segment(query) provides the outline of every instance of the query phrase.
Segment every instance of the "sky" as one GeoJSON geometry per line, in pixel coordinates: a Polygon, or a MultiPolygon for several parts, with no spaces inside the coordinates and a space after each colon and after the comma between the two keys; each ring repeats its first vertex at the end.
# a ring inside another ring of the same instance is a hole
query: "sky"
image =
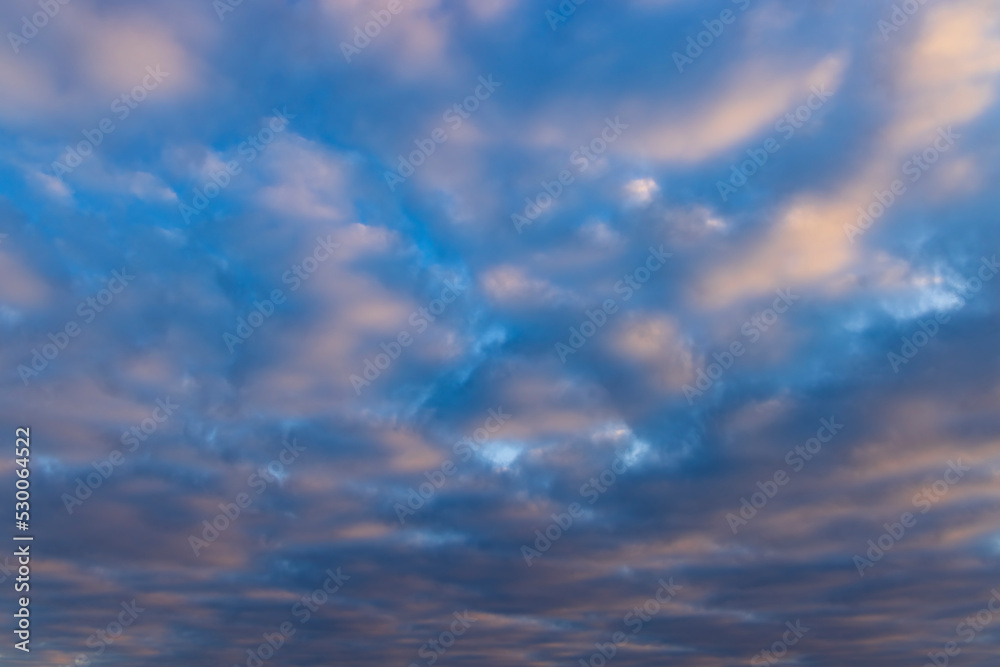
{"type": "MultiPolygon", "coordinates": [[[[0,664],[15,666],[500,666],[995,665],[1000,639],[1000,365],[998,361],[1000,217],[1000,7],[992,0],[620,0],[271,0],[32,0],[11,0],[0,7],[0,427],[8,440],[30,427],[30,592],[16,593],[16,541],[0,551],[4,629],[0,664]],[[30,652],[18,649],[13,615],[30,593],[30,652]]],[[[4,503],[13,513],[18,464],[14,447],[0,461],[4,503]]]]}

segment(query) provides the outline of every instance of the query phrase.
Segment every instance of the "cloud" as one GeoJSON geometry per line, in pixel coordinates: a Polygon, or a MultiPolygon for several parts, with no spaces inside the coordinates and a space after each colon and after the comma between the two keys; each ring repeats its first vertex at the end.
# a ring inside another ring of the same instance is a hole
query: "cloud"
{"type": "Polygon", "coordinates": [[[685,163],[700,162],[748,139],[776,121],[791,107],[803,102],[811,93],[811,87],[824,86],[835,93],[846,64],[843,56],[831,56],[807,69],[798,71],[784,71],[773,63],[764,61],[748,63],[732,70],[711,94],[699,99],[685,101],[654,113],[631,103],[622,108],[622,115],[639,125],[638,131],[626,135],[625,142],[631,152],[655,160],[685,163]]]}
{"type": "MultiPolygon", "coordinates": [[[[47,556],[33,562],[32,614],[45,629],[31,662],[69,665],[80,655],[112,665],[242,665],[286,621],[296,629],[270,660],[276,664],[421,664],[459,612],[477,619],[434,664],[574,664],[625,631],[615,657],[621,664],[719,667],[754,660],[798,620],[811,629],[783,658],[805,664],[913,665],[956,638],[956,625],[986,605],[1000,550],[995,518],[999,461],[996,280],[987,275],[1000,241],[996,220],[997,29],[992,4],[975,0],[928,4],[885,40],[878,27],[894,3],[754,3],[688,71],[677,73],[670,53],[732,3],[663,2],[585,3],[553,32],[541,6],[523,2],[408,2],[348,64],[339,47],[389,2],[240,3],[220,21],[212,2],[150,2],[138,7],[74,0],[20,51],[0,51],[0,236],[1,422],[32,427],[32,527],[47,556]],[[70,173],[55,174],[51,165],[157,62],[171,75],[70,173]],[[450,132],[406,183],[390,190],[384,173],[439,126],[450,132]],[[717,185],[772,136],[781,146],[726,200],[717,185]],[[481,75],[503,84],[454,130],[441,114],[468,96],[481,75]],[[854,562],[908,511],[917,521],[860,575],[854,562]],[[97,657],[92,640],[133,600],[147,610],[97,657]],[[775,124],[808,100],[819,86],[830,99],[787,139],[775,124]],[[670,578],[683,588],[632,632],[636,611],[670,578]],[[301,620],[307,597],[338,567],[351,578],[301,620]],[[951,126],[957,140],[912,182],[913,162],[951,126]],[[598,155],[573,158],[617,118],[628,127],[598,155]],[[519,234],[510,220],[543,191],[553,199],[519,234]],[[219,189],[189,221],[179,212],[211,183],[219,189]],[[124,269],[136,278],[109,301],[108,276],[124,269]],[[855,237],[846,232],[875,201],[884,209],[855,237]],[[306,448],[293,463],[277,459],[289,437],[306,448]],[[261,131],[287,110],[289,125],[264,143],[261,131]],[[937,483],[959,461],[971,468],[954,484],[937,483]],[[644,272],[653,251],[672,255],[660,269],[644,272]],[[793,306],[777,314],[778,289],[796,294],[793,306]],[[179,406],[162,422],[153,410],[167,398],[179,406]],[[189,538],[219,532],[197,556],[189,538]],[[510,417],[493,433],[485,424],[498,411],[510,417]],[[886,202],[894,179],[905,180],[905,192],[886,202]],[[19,366],[42,368],[24,382],[19,366]]],[[[996,655],[995,633],[960,645],[967,664],[988,664],[996,655]]],[[[38,4],[5,4],[0,19],[12,30],[38,4]]],[[[0,650],[3,665],[30,662],[8,647],[0,650]]]]}

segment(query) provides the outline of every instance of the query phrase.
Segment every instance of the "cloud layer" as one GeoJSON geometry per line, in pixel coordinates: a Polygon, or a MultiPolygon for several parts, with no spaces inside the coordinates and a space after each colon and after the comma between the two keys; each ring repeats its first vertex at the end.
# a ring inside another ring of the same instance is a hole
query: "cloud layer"
{"type": "MultiPolygon", "coordinates": [[[[715,667],[782,660],[810,666],[925,664],[954,641],[965,666],[994,664],[1000,620],[988,605],[1000,581],[997,301],[1000,16],[990,0],[802,4],[785,0],[574,2],[375,0],[281,2],[56,2],[36,21],[40,3],[17,0],[0,9],[8,43],[0,59],[0,326],[3,330],[0,424],[32,427],[34,656],[0,646],[2,664],[211,665],[514,665],[598,664],[715,667]],[[120,612],[135,622],[116,632],[120,612]]],[[[13,485],[15,461],[4,458],[0,468],[13,485]]]]}

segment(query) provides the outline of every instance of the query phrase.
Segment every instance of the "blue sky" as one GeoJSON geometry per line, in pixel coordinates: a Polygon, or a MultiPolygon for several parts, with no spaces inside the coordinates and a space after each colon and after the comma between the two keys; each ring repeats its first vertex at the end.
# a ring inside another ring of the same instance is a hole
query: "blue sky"
{"type": "MultiPolygon", "coordinates": [[[[531,3],[526,0],[357,0],[113,2],[15,0],[0,9],[0,300],[2,428],[31,425],[35,546],[32,654],[0,646],[2,664],[207,665],[637,665],[844,665],[993,664],[1000,639],[1000,577],[997,323],[1000,16],[990,0],[841,2],[645,0],[531,3]]],[[[12,485],[15,461],[0,460],[12,485]]]]}

